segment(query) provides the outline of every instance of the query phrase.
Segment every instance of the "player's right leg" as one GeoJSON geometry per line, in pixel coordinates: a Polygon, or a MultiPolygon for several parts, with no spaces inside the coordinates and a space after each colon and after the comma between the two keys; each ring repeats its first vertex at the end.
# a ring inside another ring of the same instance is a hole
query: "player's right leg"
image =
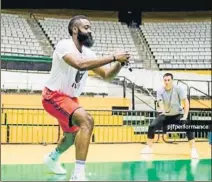
{"type": "Polygon", "coordinates": [[[148,129],[147,139],[148,137],[147,142],[147,146],[142,150],[141,151],[142,154],[150,154],[154,151],[152,151],[152,147],[154,136],[155,130],[161,126],[162,126],[162,124],[164,121],[166,117],[165,115],[160,115],[154,120],[153,121],[149,126],[148,129]]]}

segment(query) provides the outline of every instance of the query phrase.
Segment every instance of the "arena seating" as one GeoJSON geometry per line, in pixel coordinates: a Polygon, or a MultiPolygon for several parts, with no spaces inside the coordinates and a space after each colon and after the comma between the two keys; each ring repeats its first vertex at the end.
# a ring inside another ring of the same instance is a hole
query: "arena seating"
{"type": "MultiPolygon", "coordinates": [[[[119,22],[105,21],[91,21],[92,29],[95,42],[94,46],[91,48],[96,51],[97,56],[107,55],[110,54],[118,49],[125,50],[131,52],[133,56],[132,55],[131,63],[134,63],[134,60],[139,60],[139,56],[136,47],[134,43],[127,25],[124,25],[119,22]]],[[[53,46],[60,40],[65,38],[69,38],[70,37],[67,30],[68,24],[70,20],[68,19],[60,19],[48,18],[44,18],[44,20],[38,20],[45,33],[46,33],[53,46]]]]}
{"type": "MultiPolygon", "coordinates": [[[[189,70],[196,69],[211,69],[211,49],[210,22],[206,22],[187,22],[145,23],[139,27],[144,36],[158,64],[160,69],[185,69],[189,70]]],[[[18,15],[3,13],[1,15],[2,24],[1,22],[1,54],[4,55],[47,55],[42,49],[42,47],[26,18],[22,15],[18,15]]],[[[133,56],[132,55],[131,63],[135,65],[134,60],[140,60],[136,46],[133,41],[129,28],[124,24],[114,21],[92,21],[95,43],[92,49],[99,55],[106,55],[120,48],[131,52],[133,56]]],[[[53,46],[61,39],[69,37],[67,30],[69,19],[63,19],[49,18],[39,19],[38,17],[38,21],[43,30],[51,42],[53,46]]],[[[139,62],[139,67],[143,66],[139,62]]]]}
{"type": "Polygon", "coordinates": [[[31,29],[26,19],[18,15],[6,14],[2,13],[4,14],[1,14],[1,54],[4,55],[45,55],[39,43],[39,42],[31,29]]]}
{"type": "Polygon", "coordinates": [[[160,69],[211,69],[211,22],[169,22],[167,23],[144,23],[140,28],[158,64],[160,69]]]}

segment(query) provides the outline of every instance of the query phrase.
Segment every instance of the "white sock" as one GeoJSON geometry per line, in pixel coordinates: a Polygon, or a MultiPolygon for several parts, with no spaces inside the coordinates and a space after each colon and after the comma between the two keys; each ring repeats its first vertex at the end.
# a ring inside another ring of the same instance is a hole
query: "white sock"
{"type": "Polygon", "coordinates": [[[77,160],[76,159],[75,168],[74,175],[76,175],[76,176],[80,174],[85,174],[85,161],[77,160]]]}
{"type": "Polygon", "coordinates": [[[59,159],[60,155],[61,155],[57,149],[53,149],[55,150],[50,153],[50,158],[51,156],[52,160],[57,161],[59,159]]]}

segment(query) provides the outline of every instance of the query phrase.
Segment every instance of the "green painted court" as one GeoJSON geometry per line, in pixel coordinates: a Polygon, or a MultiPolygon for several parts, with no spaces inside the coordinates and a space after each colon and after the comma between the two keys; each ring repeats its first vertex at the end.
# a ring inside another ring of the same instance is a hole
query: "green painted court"
{"type": "MultiPolygon", "coordinates": [[[[176,160],[154,161],[150,161],[120,162],[89,163],[88,162],[86,167],[89,180],[103,180],[107,181],[112,180],[129,180],[133,181],[138,180],[147,180],[168,181],[172,180],[181,181],[211,181],[211,159],[202,159],[198,161],[194,160],[176,160]]],[[[68,172],[68,175],[57,175],[51,174],[47,168],[42,164],[13,165],[2,165],[1,170],[2,181],[19,180],[29,181],[33,180],[38,181],[60,181],[69,180],[71,173],[74,168],[74,163],[66,163],[62,165],[64,165],[68,172]]]]}

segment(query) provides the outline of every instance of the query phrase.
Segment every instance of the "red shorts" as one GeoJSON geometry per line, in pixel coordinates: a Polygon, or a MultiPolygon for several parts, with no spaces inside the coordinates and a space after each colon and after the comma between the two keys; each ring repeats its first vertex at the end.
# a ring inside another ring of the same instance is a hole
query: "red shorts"
{"type": "Polygon", "coordinates": [[[68,96],[56,91],[52,91],[45,87],[42,93],[42,103],[45,110],[51,115],[57,119],[63,131],[66,132],[72,133],[78,131],[79,129],[79,127],[74,125],[70,126],[69,122],[69,118],[71,117],[75,110],[76,110],[79,108],[80,108],[77,98],[72,98],[68,96]]]}

